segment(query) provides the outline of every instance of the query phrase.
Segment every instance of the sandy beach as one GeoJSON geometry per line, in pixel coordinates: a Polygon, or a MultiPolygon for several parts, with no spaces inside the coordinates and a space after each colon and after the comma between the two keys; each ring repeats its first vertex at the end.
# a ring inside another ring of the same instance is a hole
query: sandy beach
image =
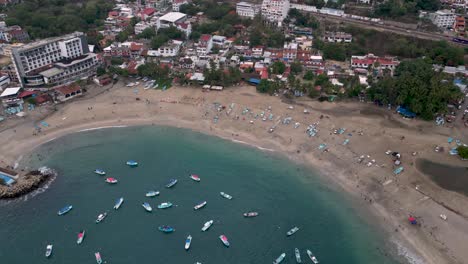
{"type": "Polygon", "coordinates": [[[23,119],[6,121],[0,124],[0,165],[15,167],[19,160],[39,145],[64,135],[90,129],[118,126],[149,125],[165,125],[185,128],[247,144],[284,155],[296,162],[310,166],[316,170],[335,188],[345,191],[355,198],[359,207],[367,208],[378,220],[378,225],[388,233],[388,240],[396,243],[400,253],[408,256],[413,263],[468,263],[468,252],[464,249],[468,238],[468,214],[466,210],[468,199],[464,195],[442,189],[416,169],[415,161],[420,158],[458,166],[467,166],[466,162],[447,154],[450,145],[446,142],[449,136],[460,138],[464,143],[468,141],[467,131],[435,126],[434,122],[425,122],[417,120],[406,120],[388,110],[361,103],[321,103],[304,98],[289,102],[283,101],[278,97],[259,94],[251,86],[238,86],[219,92],[202,92],[201,88],[187,87],[174,87],[166,91],[145,90],[141,87],[127,88],[120,82],[112,87],[90,87],[88,95],[57,106],[54,111],[39,110],[23,119]],[[384,153],[388,150],[401,152],[404,171],[396,177],[393,172],[395,167],[390,156],[384,153]],[[318,133],[314,138],[305,133],[307,125],[317,123],[318,133]],[[37,133],[33,126],[44,119],[49,125],[37,133]],[[409,215],[416,216],[421,226],[411,226],[407,220],[409,215]],[[433,152],[436,145],[443,146],[446,151],[442,153],[433,152]],[[334,134],[334,129],[346,128],[344,134],[334,134]],[[290,124],[281,123],[287,117],[293,118],[290,124]],[[319,149],[320,144],[326,144],[326,152],[319,149]],[[447,215],[447,221],[440,219],[439,214],[447,215]],[[227,107],[217,109],[214,103],[227,107]],[[264,111],[266,122],[259,115],[264,111]],[[349,144],[343,145],[345,139],[349,139],[349,144]],[[271,127],[275,128],[273,132],[268,132],[271,127]],[[298,127],[294,128],[295,123],[300,123],[298,127]],[[364,155],[362,162],[357,161],[364,155]],[[270,113],[274,116],[269,121],[270,113]]]}

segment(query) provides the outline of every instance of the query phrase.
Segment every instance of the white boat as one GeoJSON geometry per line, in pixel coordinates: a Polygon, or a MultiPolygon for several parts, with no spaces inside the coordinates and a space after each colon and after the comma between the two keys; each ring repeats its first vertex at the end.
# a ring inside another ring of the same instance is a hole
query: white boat
{"type": "Polygon", "coordinates": [[[97,220],[96,218],[96,223],[99,223],[104,220],[104,219],[107,215],[107,212],[105,212],[103,213],[98,215],[97,220]]]}
{"type": "Polygon", "coordinates": [[[77,239],[77,244],[81,244],[83,241],[85,234],[85,230],[81,230],[78,234],[77,239]]]}
{"type": "Polygon", "coordinates": [[[296,263],[302,263],[300,252],[298,248],[295,248],[295,253],[296,263]]]}
{"type": "Polygon", "coordinates": [[[298,227],[293,227],[292,229],[287,232],[287,236],[290,236],[296,233],[299,229],[298,227]]]}
{"type": "Polygon", "coordinates": [[[185,250],[188,250],[190,247],[192,239],[192,236],[190,235],[186,238],[185,245],[185,250]]]}
{"type": "Polygon", "coordinates": [[[53,246],[54,245],[50,244],[48,246],[47,244],[45,256],[48,258],[51,256],[53,248],[53,246]]]}
{"type": "Polygon", "coordinates": [[[208,202],[204,201],[200,203],[195,206],[194,205],[194,210],[197,210],[204,207],[207,203],[208,202]]]}
{"type": "Polygon", "coordinates": [[[151,212],[152,212],[152,208],[149,203],[146,202],[142,204],[142,205],[146,211],[151,212]]]}
{"type": "Polygon", "coordinates": [[[212,225],[214,221],[213,220],[209,220],[211,221],[206,222],[202,228],[201,230],[204,232],[208,230],[212,225]]]}
{"type": "Polygon", "coordinates": [[[307,254],[311,260],[314,264],[318,264],[319,262],[317,259],[310,250],[305,251],[307,252],[307,254]]]}
{"type": "Polygon", "coordinates": [[[122,204],[124,200],[124,198],[122,197],[118,199],[115,204],[113,208],[116,210],[119,209],[122,204]]]}
{"type": "Polygon", "coordinates": [[[100,169],[95,169],[94,172],[99,175],[105,175],[106,173],[104,170],[100,169]]]}
{"type": "Polygon", "coordinates": [[[274,261],[273,260],[273,264],[277,264],[281,263],[284,259],[286,255],[287,254],[283,253],[274,261]]]}
{"type": "Polygon", "coordinates": [[[199,176],[194,174],[191,174],[190,177],[191,179],[197,182],[200,182],[201,180],[199,176]]]}
{"type": "Polygon", "coordinates": [[[220,192],[220,195],[225,198],[231,200],[233,197],[230,195],[226,193],[222,192],[220,192]]]}
{"type": "Polygon", "coordinates": [[[150,191],[146,193],[145,196],[148,197],[154,197],[159,195],[161,193],[158,191],[150,191]]]}
{"type": "Polygon", "coordinates": [[[101,256],[99,252],[96,252],[95,254],[96,262],[99,264],[103,263],[101,256]]]}

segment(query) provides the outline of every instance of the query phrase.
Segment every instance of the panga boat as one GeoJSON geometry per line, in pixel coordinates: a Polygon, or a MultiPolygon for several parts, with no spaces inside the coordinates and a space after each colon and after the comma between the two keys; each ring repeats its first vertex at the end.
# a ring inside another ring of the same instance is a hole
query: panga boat
{"type": "Polygon", "coordinates": [[[230,244],[227,237],[224,235],[220,235],[219,237],[223,244],[227,247],[231,246],[230,245],[230,244]]]}
{"type": "Polygon", "coordinates": [[[102,260],[101,256],[99,252],[96,252],[95,255],[96,261],[98,264],[102,264],[103,261],[102,260]]]}
{"type": "Polygon", "coordinates": [[[118,182],[117,179],[110,177],[111,178],[106,178],[106,180],[105,180],[107,183],[114,184],[118,182]]]}
{"type": "Polygon", "coordinates": [[[178,180],[177,182],[177,179],[170,179],[169,183],[166,185],[166,188],[170,188],[177,184],[178,180]]]}
{"type": "Polygon", "coordinates": [[[77,244],[81,244],[83,241],[85,234],[85,230],[81,230],[78,234],[77,239],[77,244]]]}
{"type": "Polygon", "coordinates": [[[274,261],[273,260],[273,264],[277,264],[281,263],[284,259],[286,255],[287,254],[283,253],[274,261]]]}
{"type": "Polygon", "coordinates": [[[131,167],[135,167],[138,166],[138,162],[137,162],[133,160],[130,160],[126,162],[127,165],[131,167]]]}
{"type": "Polygon", "coordinates": [[[243,214],[245,218],[246,217],[254,217],[258,216],[258,212],[247,212],[243,214]]]}
{"type": "Polygon", "coordinates": [[[104,220],[104,219],[107,215],[107,212],[105,212],[100,214],[99,214],[96,220],[96,223],[99,223],[104,220]]]}
{"type": "Polygon", "coordinates": [[[185,250],[188,250],[190,247],[192,239],[192,236],[190,235],[186,238],[185,245],[185,250]]]}
{"type": "Polygon", "coordinates": [[[147,192],[145,196],[148,197],[153,197],[158,195],[161,193],[158,191],[151,191],[147,192]]]}
{"type": "Polygon", "coordinates": [[[295,252],[296,262],[298,263],[302,263],[300,252],[298,248],[295,248],[295,252]]]}
{"type": "Polygon", "coordinates": [[[160,209],[164,209],[172,207],[173,204],[170,202],[164,202],[162,203],[157,206],[159,210],[160,209]]]}
{"type": "Polygon", "coordinates": [[[231,200],[233,197],[230,195],[226,193],[222,192],[220,192],[220,195],[225,198],[231,200]]]}
{"type": "Polygon", "coordinates": [[[299,229],[298,227],[293,227],[292,229],[287,232],[287,236],[290,236],[296,233],[299,229]]]}
{"type": "Polygon", "coordinates": [[[158,229],[163,232],[166,233],[170,233],[175,231],[176,230],[172,227],[168,226],[159,226],[158,229]]]}
{"type": "Polygon", "coordinates": [[[309,257],[312,261],[314,264],[318,264],[319,262],[317,259],[310,250],[308,250],[306,251],[309,257]]]}
{"type": "Polygon", "coordinates": [[[104,170],[100,169],[95,169],[94,172],[99,175],[105,175],[106,173],[104,170]]]}
{"type": "Polygon", "coordinates": [[[197,210],[205,206],[207,203],[208,202],[205,201],[201,202],[202,203],[196,205],[195,207],[194,205],[194,210],[197,210]]]}
{"type": "Polygon", "coordinates": [[[116,210],[119,209],[122,204],[124,200],[124,199],[125,198],[121,197],[118,199],[117,200],[113,208],[116,210]]]}
{"type": "Polygon", "coordinates": [[[204,225],[201,230],[204,232],[210,228],[214,221],[212,220],[209,221],[204,224],[204,225]]]}
{"type": "Polygon", "coordinates": [[[53,245],[49,244],[48,246],[47,244],[45,256],[48,258],[51,256],[53,248],[53,245]]]}
{"type": "Polygon", "coordinates": [[[149,203],[146,202],[142,204],[142,205],[146,211],[151,212],[152,212],[152,208],[149,203]]]}
{"type": "Polygon", "coordinates": [[[63,215],[67,213],[73,208],[72,205],[68,205],[64,207],[58,211],[58,215],[63,215]]]}
{"type": "Polygon", "coordinates": [[[199,176],[197,175],[192,174],[191,176],[190,174],[190,178],[195,181],[200,182],[200,180],[201,180],[199,176]]]}

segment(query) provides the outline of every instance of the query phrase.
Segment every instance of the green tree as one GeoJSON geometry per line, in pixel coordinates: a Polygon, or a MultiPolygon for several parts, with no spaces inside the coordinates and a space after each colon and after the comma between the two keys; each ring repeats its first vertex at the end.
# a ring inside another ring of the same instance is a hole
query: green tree
{"type": "Polygon", "coordinates": [[[308,69],[304,75],[303,79],[308,80],[310,81],[314,79],[315,75],[314,75],[313,71],[309,70],[308,69]]]}
{"type": "Polygon", "coordinates": [[[328,43],[324,45],[323,51],[325,59],[328,59],[340,61],[345,61],[346,59],[346,55],[344,47],[342,44],[328,43]]]}
{"type": "Polygon", "coordinates": [[[292,62],[290,66],[291,70],[291,73],[296,74],[298,74],[302,72],[303,68],[302,69],[302,64],[299,62],[293,62],[293,64],[292,62]]]}
{"type": "Polygon", "coordinates": [[[457,149],[459,156],[463,159],[468,159],[468,147],[466,146],[458,146],[457,149]]]}
{"type": "Polygon", "coordinates": [[[283,74],[286,68],[286,66],[283,62],[279,61],[276,61],[271,65],[270,69],[273,74],[283,74]]]}
{"type": "Polygon", "coordinates": [[[106,72],[105,68],[101,67],[98,67],[97,70],[97,76],[100,76],[105,74],[106,72]]]}
{"type": "Polygon", "coordinates": [[[155,28],[151,27],[145,29],[139,34],[138,34],[137,38],[151,39],[156,36],[156,33],[155,28]]]}

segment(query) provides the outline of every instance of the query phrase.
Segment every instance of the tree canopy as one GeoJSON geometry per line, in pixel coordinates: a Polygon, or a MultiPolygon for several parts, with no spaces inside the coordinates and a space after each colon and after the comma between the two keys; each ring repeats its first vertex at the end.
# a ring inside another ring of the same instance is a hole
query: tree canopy
{"type": "Polygon", "coordinates": [[[468,147],[464,146],[458,146],[457,149],[459,156],[463,159],[468,159],[468,147]]]}
{"type": "Polygon", "coordinates": [[[395,18],[404,16],[408,14],[413,14],[413,15],[417,14],[420,10],[427,11],[435,11],[439,9],[441,5],[440,0],[407,0],[403,1],[399,0],[389,0],[385,1],[377,6],[374,13],[378,16],[390,17],[395,18]]]}

